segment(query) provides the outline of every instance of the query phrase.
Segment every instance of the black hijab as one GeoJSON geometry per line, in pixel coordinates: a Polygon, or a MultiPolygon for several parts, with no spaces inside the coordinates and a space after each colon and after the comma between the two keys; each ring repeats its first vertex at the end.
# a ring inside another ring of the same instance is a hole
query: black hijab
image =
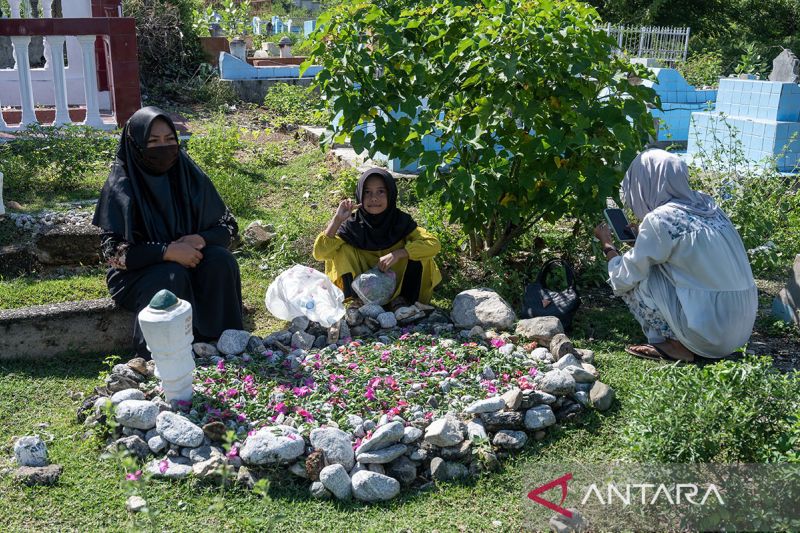
{"type": "Polygon", "coordinates": [[[171,119],[159,108],[150,106],[138,110],[128,121],[122,132],[113,167],[102,189],[92,223],[105,231],[118,234],[131,243],[156,242],[169,243],[183,236],[197,233],[215,226],[226,211],[226,206],[208,177],[183,150],[179,150],[177,162],[163,174],[153,174],[146,162],[146,148],[153,122],[157,119],[165,120],[178,138],[176,129],[171,119]]]}
{"type": "Polygon", "coordinates": [[[386,210],[376,215],[367,213],[365,209],[359,208],[340,228],[337,233],[344,241],[356,248],[373,251],[388,249],[407,236],[416,229],[417,225],[411,216],[397,208],[398,191],[395,180],[389,172],[380,168],[373,168],[364,172],[359,179],[356,191],[356,202],[362,204],[364,186],[367,179],[373,176],[378,176],[382,178],[387,189],[388,203],[386,210]]]}

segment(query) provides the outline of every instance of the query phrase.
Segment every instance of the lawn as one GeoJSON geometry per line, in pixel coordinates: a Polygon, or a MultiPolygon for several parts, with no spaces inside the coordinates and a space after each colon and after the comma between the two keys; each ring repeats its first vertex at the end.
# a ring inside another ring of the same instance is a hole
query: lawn
{"type": "MultiPolygon", "coordinates": [[[[540,442],[531,441],[521,453],[505,461],[503,471],[463,484],[440,484],[422,491],[406,490],[391,503],[369,506],[356,503],[319,502],[310,498],[306,486],[287,474],[273,476],[265,498],[237,488],[223,490],[194,482],[150,482],[139,489],[151,508],[151,516],[137,523],[124,507],[130,486],[115,461],[100,462],[101,443],[74,420],[80,394],[88,395],[108,368],[103,354],[36,363],[0,362],[0,472],[10,472],[13,436],[38,433],[47,438],[51,461],[65,466],[61,481],[52,488],[26,488],[15,485],[8,475],[0,474],[0,521],[6,531],[37,530],[248,530],[265,529],[281,531],[400,530],[415,531],[518,530],[524,527],[525,479],[537,465],[575,460],[586,463],[634,459],[624,434],[632,398],[644,375],[659,365],[630,357],[623,350],[626,344],[643,339],[637,323],[603,283],[603,264],[596,261],[589,246],[571,236],[572,226],[541,226],[502,258],[475,261],[464,256],[464,237],[445,217],[432,198],[417,199],[410,181],[402,181],[400,202],[423,226],[437,233],[444,244],[440,260],[445,279],[432,303],[446,310],[459,290],[480,286],[492,287],[517,306],[525,279],[550,255],[566,255],[578,264],[583,303],[570,336],[577,347],[595,350],[602,381],[616,389],[618,402],[608,413],[586,412],[578,422],[562,425],[540,442]]],[[[263,300],[268,283],[291,264],[300,263],[321,267],[310,258],[313,241],[339,202],[354,187],[355,173],[294,134],[236,129],[237,142],[230,142],[233,124],[252,124],[247,117],[192,116],[190,122],[206,135],[190,142],[189,151],[208,169],[243,228],[256,218],[275,226],[277,237],[262,251],[243,246],[236,251],[241,267],[248,328],[263,336],[284,326],[265,311],[263,300]]],[[[36,273],[23,277],[0,280],[0,309],[105,296],[104,269],[94,266],[36,273]]],[[[777,325],[768,315],[770,302],[782,283],[776,278],[759,281],[761,304],[753,345],[748,348],[761,355],[773,355],[782,370],[796,369],[800,335],[795,327],[777,325]]],[[[65,198],[74,199],[99,181],[94,168],[64,192],[23,190],[28,205],[52,208],[65,198]]]]}

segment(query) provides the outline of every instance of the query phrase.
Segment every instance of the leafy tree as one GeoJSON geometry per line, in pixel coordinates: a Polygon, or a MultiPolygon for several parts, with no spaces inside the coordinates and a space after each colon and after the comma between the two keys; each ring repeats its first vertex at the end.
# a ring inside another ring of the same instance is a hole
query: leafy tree
{"type": "Polygon", "coordinates": [[[540,220],[555,221],[565,216],[596,215],[604,206],[606,197],[615,195],[624,170],[654,129],[645,102],[656,98],[650,89],[629,82],[629,77],[646,77],[645,70],[610,55],[611,44],[593,8],[573,0],[484,0],[480,2],[461,0],[379,0],[369,3],[346,3],[319,18],[318,43],[308,62],[325,67],[317,78],[317,87],[339,117],[332,140],[340,141],[349,135],[353,149],[385,154],[406,164],[419,160],[423,170],[415,183],[421,197],[440,192],[441,201],[449,210],[451,219],[461,222],[471,236],[472,253],[499,254],[509,243],[540,220]],[[440,154],[429,143],[432,138],[445,148],[440,154]],[[368,121],[375,127],[362,127],[368,121]]]}

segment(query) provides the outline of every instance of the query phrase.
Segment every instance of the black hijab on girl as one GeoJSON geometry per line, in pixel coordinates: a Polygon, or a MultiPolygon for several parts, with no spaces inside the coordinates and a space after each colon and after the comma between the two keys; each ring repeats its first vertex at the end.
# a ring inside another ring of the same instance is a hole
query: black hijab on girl
{"type": "Polygon", "coordinates": [[[373,168],[364,172],[359,179],[356,190],[356,202],[361,204],[363,199],[364,185],[368,178],[375,176],[382,178],[386,187],[388,204],[386,210],[376,215],[367,213],[363,208],[358,209],[338,230],[337,235],[350,245],[360,249],[374,251],[388,249],[407,236],[416,229],[417,225],[411,216],[397,208],[398,190],[393,176],[386,170],[379,168],[373,168]]]}
{"type": "Polygon", "coordinates": [[[156,242],[169,243],[183,236],[197,233],[216,225],[225,213],[226,207],[209,178],[177,144],[178,135],[172,120],[159,108],[150,106],[140,109],[131,117],[122,131],[113,167],[102,189],[92,223],[105,231],[118,234],[131,243],[156,242]],[[157,119],[165,120],[175,134],[176,144],[148,148],[147,143],[153,123],[157,119]]]}

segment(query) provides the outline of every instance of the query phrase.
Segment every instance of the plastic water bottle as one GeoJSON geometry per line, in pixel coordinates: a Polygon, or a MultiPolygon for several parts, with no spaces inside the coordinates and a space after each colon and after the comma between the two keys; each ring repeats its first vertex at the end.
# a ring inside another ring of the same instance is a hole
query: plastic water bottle
{"type": "Polygon", "coordinates": [[[191,345],[193,341],[192,308],[189,303],[178,298],[168,290],[162,290],[155,295],[148,306],[139,313],[138,320],[148,347],[156,364],[156,375],[161,381],[167,401],[179,400],[191,401],[193,392],[192,384],[195,365],[191,345]]]}

